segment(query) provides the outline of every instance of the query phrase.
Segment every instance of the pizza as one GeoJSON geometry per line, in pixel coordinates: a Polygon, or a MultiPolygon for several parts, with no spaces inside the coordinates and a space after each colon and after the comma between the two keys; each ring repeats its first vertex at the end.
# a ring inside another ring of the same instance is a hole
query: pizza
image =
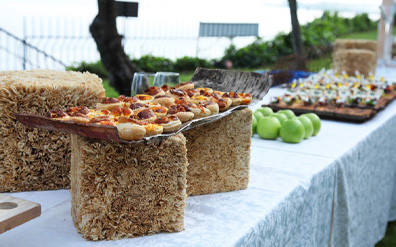
{"type": "Polygon", "coordinates": [[[168,85],[164,85],[160,87],[150,87],[146,89],[144,94],[139,94],[135,96],[129,97],[122,95],[116,98],[106,97],[96,104],[95,108],[90,109],[84,106],[76,107],[70,107],[64,110],[51,110],[46,113],[45,117],[59,121],[67,121],[98,126],[115,126],[121,139],[128,141],[137,140],[147,137],[176,131],[180,129],[183,123],[194,119],[198,119],[214,115],[226,110],[231,106],[243,104],[248,105],[251,100],[251,95],[232,92],[222,92],[213,90],[209,88],[194,88],[193,82],[184,82],[174,87],[168,85]]]}

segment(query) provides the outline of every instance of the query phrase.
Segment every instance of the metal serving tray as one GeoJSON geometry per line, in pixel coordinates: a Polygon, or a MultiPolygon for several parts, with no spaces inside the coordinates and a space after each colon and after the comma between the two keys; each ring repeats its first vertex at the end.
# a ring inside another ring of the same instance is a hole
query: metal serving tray
{"type": "MultiPolygon", "coordinates": [[[[183,123],[179,130],[173,132],[142,138],[144,139],[133,141],[126,141],[121,139],[115,126],[104,126],[92,124],[77,123],[70,121],[60,121],[52,119],[40,115],[21,113],[15,114],[17,120],[28,127],[46,129],[46,130],[57,131],[93,138],[130,144],[133,143],[150,142],[174,135],[179,133],[220,119],[230,114],[234,111],[246,108],[247,105],[232,106],[227,110],[218,114],[210,116],[204,118],[196,119],[183,123]]],[[[241,93],[250,93],[253,99],[251,105],[259,102],[267,93],[272,83],[272,77],[267,74],[263,74],[252,72],[245,72],[225,70],[197,68],[192,79],[196,88],[199,87],[209,87],[215,90],[228,92],[229,91],[241,93]]]]}

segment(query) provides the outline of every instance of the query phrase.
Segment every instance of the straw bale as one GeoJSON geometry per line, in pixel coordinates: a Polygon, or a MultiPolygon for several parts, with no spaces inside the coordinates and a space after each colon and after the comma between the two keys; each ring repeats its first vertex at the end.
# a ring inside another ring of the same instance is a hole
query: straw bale
{"type": "Polygon", "coordinates": [[[334,48],[337,49],[358,49],[369,50],[374,52],[377,53],[377,50],[378,46],[376,41],[370,40],[363,40],[345,39],[338,39],[335,41],[335,45],[334,48]]]}
{"type": "Polygon", "coordinates": [[[89,240],[116,239],[134,237],[165,231],[172,232],[184,230],[184,212],[187,194],[186,189],[186,176],[188,163],[187,156],[186,141],[182,133],[152,143],[126,144],[87,138],[80,136],[72,135],[72,160],[71,171],[72,219],[77,230],[85,238],[89,240]]]}
{"type": "Polygon", "coordinates": [[[211,123],[183,132],[187,140],[187,154],[189,165],[187,175],[187,193],[190,195],[195,195],[215,193],[245,189],[248,187],[249,177],[250,150],[252,130],[251,128],[252,120],[252,111],[246,107],[246,109],[237,111],[215,122],[211,123]]]}
{"type": "Polygon", "coordinates": [[[71,156],[69,135],[42,130],[27,128],[15,120],[14,113],[26,113],[43,114],[51,109],[59,109],[79,105],[92,106],[104,96],[104,89],[100,78],[95,75],[88,73],[42,70],[35,70],[31,71],[0,71],[0,192],[12,191],[43,190],[69,188],[70,156],[71,156]]]}
{"type": "Polygon", "coordinates": [[[359,71],[363,75],[367,76],[371,73],[374,74],[376,66],[376,53],[372,51],[368,50],[356,49],[339,49],[333,53],[333,70],[340,72],[344,71],[350,76],[355,76],[355,71],[359,71]]]}
{"type": "Polygon", "coordinates": [[[377,42],[370,40],[360,40],[342,39],[338,39],[335,43],[333,52],[332,56],[333,60],[333,69],[339,73],[344,71],[351,76],[355,76],[355,71],[359,71],[360,74],[367,76],[371,73],[374,74],[376,66],[377,58],[377,42]]]}

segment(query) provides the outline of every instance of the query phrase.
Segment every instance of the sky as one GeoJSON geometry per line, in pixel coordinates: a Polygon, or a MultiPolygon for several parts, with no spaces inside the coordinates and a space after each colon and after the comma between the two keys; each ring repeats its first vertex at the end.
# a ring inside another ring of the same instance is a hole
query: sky
{"type": "MultiPolygon", "coordinates": [[[[238,48],[245,46],[254,41],[256,37],[238,37],[232,40],[226,38],[206,39],[198,38],[199,22],[230,23],[259,23],[259,36],[265,40],[270,40],[280,32],[289,32],[291,28],[290,13],[287,0],[202,0],[198,1],[178,0],[135,0],[139,5],[138,18],[117,18],[117,24],[119,33],[127,37],[124,48],[129,55],[136,58],[148,54],[174,59],[184,56],[195,56],[208,59],[221,57],[231,42],[238,48]],[[182,39],[176,42],[174,37],[182,39]],[[146,37],[152,40],[146,42],[146,37]]],[[[20,38],[27,37],[28,42],[67,64],[82,61],[97,61],[99,57],[96,47],[91,38],[88,28],[98,11],[97,0],[0,0],[0,27],[20,38]],[[51,39],[41,38],[49,35],[67,37],[67,39],[51,39]],[[69,37],[75,36],[81,37],[73,40],[69,37]]],[[[297,0],[298,6],[298,17],[301,25],[322,16],[323,10],[338,11],[341,16],[351,17],[358,13],[367,13],[374,19],[379,19],[379,7],[383,0],[297,0]]],[[[20,61],[11,56],[9,51],[7,59],[0,57],[0,69],[4,66],[20,66],[20,61]]],[[[0,47],[8,47],[20,53],[20,48],[0,37],[0,47]]]]}
{"type": "MultiPolygon", "coordinates": [[[[285,28],[286,23],[289,29],[290,17],[288,12],[286,0],[237,0],[219,0],[215,1],[211,0],[190,1],[182,0],[136,0],[139,4],[139,19],[144,20],[162,21],[199,22],[224,22],[259,23],[270,32],[278,28],[282,32],[285,28]]],[[[21,35],[23,31],[23,17],[49,17],[93,19],[97,12],[97,0],[0,0],[0,26],[11,32],[21,35]]],[[[342,11],[346,14],[350,14],[358,12],[363,12],[370,13],[374,18],[378,17],[380,0],[300,0],[298,2],[300,23],[304,23],[313,19],[319,15],[325,9],[342,11]]]]}

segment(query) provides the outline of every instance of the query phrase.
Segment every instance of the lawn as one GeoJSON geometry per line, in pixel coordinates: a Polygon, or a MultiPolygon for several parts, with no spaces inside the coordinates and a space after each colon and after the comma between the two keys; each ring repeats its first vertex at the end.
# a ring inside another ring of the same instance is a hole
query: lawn
{"type": "Polygon", "coordinates": [[[385,237],[374,247],[395,247],[396,245],[396,221],[392,221],[394,222],[389,222],[388,225],[387,231],[385,237]]]}
{"type": "MultiPolygon", "coordinates": [[[[373,40],[377,40],[377,30],[373,30],[371,31],[361,32],[357,33],[353,33],[341,36],[340,38],[343,39],[364,39],[373,40]]],[[[396,34],[396,28],[393,28],[393,36],[395,36],[396,34]]]]}
{"type": "Polygon", "coordinates": [[[119,94],[114,88],[109,85],[109,83],[108,79],[104,79],[103,82],[103,84],[106,94],[107,97],[118,97],[119,95],[119,94]]]}
{"type": "Polygon", "coordinates": [[[377,38],[377,30],[371,30],[373,31],[369,31],[357,33],[353,33],[341,36],[340,38],[343,39],[359,39],[376,40],[377,38]]]}

